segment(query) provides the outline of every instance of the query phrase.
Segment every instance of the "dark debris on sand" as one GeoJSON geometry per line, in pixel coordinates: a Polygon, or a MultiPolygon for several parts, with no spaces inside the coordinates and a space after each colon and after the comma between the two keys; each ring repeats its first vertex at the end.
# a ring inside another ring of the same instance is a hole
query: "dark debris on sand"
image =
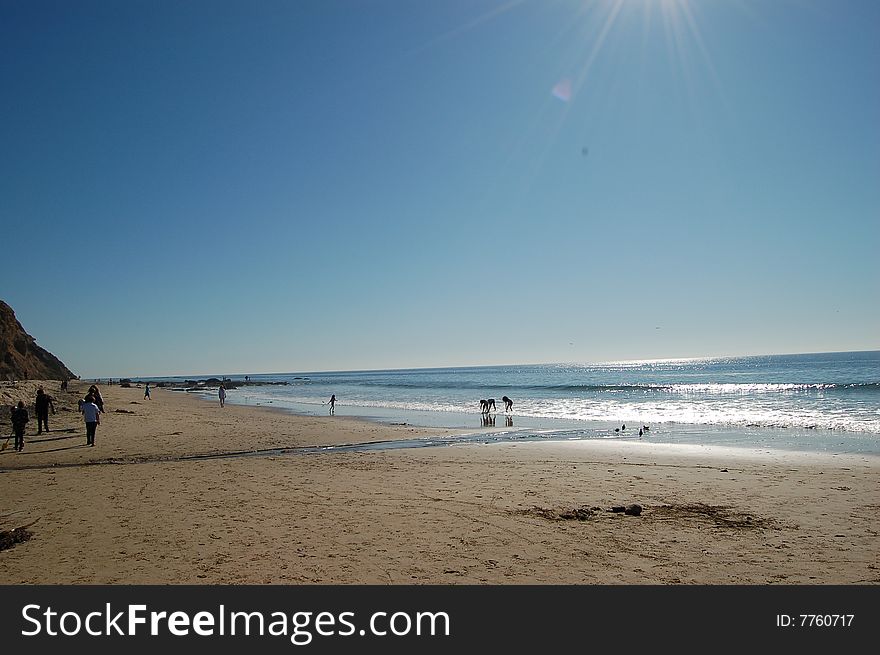
{"type": "Polygon", "coordinates": [[[517,511],[516,513],[527,515],[536,516],[549,520],[577,520],[582,521],[587,520],[593,517],[599,508],[590,508],[583,506],[578,508],[566,509],[560,510],[535,506],[531,508],[517,511]]]}
{"type": "Polygon", "coordinates": [[[28,540],[32,537],[32,533],[25,528],[20,527],[5,531],[0,531],[0,551],[13,547],[14,545],[28,540]]]}

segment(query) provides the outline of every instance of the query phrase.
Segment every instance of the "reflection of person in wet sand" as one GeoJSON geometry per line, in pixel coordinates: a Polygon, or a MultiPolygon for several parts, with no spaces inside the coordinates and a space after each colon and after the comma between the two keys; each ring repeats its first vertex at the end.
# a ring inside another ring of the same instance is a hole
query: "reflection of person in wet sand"
{"type": "Polygon", "coordinates": [[[504,403],[505,407],[505,412],[512,411],[512,408],[513,402],[510,398],[505,395],[501,398],[504,403]]]}
{"type": "Polygon", "coordinates": [[[506,427],[513,427],[513,423],[512,416],[508,415],[507,417],[506,415],[506,427]]]}
{"type": "Polygon", "coordinates": [[[495,416],[485,413],[481,417],[481,427],[495,427],[495,416]]]}

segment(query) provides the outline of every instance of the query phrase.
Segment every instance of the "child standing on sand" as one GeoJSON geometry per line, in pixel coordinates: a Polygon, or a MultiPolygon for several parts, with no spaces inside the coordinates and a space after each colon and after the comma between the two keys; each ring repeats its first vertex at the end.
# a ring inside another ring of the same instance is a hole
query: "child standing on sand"
{"type": "Polygon", "coordinates": [[[100,421],[100,413],[101,411],[95,402],[94,395],[88,394],[81,406],[81,411],[83,414],[86,427],[87,437],[87,446],[95,446],[95,441],[96,428],[100,421]]]}
{"type": "Polygon", "coordinates": [[[221,383],[219,387],[219,398],[220,406],[223,407],[225,406],[226,392],[225,386],[221,383]]]}
{"type": "Polygon", "coordinates": [[[150,386],[147,382],[145,386],[144,399],[151,399],[150,392],[150,386]]]}

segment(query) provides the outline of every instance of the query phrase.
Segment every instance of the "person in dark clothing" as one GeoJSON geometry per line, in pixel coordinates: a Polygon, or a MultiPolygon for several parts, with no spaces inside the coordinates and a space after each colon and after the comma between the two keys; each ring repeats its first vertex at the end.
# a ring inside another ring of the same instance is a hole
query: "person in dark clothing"
{"type": "Polygon", "coordinates": [[[53,398],[44,392],[43,387],[39,387],[36,396],[35,403],[35,407],[38,423],[38,434],[42,434],[43,428],[49,433],[48,422],[48,418],[50,407],[54,415],[55,411],[53,398]]]}
{"type": "Polygon", "coordinates": [[[19,401],[17,407],[13,408],[11,413],[11,417],[15,439],[15,450],[20,452],[23,448],[25,427],[29,420],[29,416],[23,401],[19,401]]]}
{"type": "Polygon", "coordinates": [[[97,386],[93,385],[89,388],[88,392],[92,397],[92,402],[94,402],[102,413],[105,412],[104,405],[104,401],[97,386]]]}

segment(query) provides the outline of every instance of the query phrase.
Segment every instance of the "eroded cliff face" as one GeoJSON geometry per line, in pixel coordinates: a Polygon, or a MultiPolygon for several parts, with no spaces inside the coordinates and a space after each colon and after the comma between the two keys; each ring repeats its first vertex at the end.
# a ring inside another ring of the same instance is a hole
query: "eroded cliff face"
{"type": "Polygon", "coordinates": [[[0,299],[0,380],[59,380],[77,377],[58,358],[37,344],[34,338],[27,333],[16,318],[13,309],[0,299]]]}

